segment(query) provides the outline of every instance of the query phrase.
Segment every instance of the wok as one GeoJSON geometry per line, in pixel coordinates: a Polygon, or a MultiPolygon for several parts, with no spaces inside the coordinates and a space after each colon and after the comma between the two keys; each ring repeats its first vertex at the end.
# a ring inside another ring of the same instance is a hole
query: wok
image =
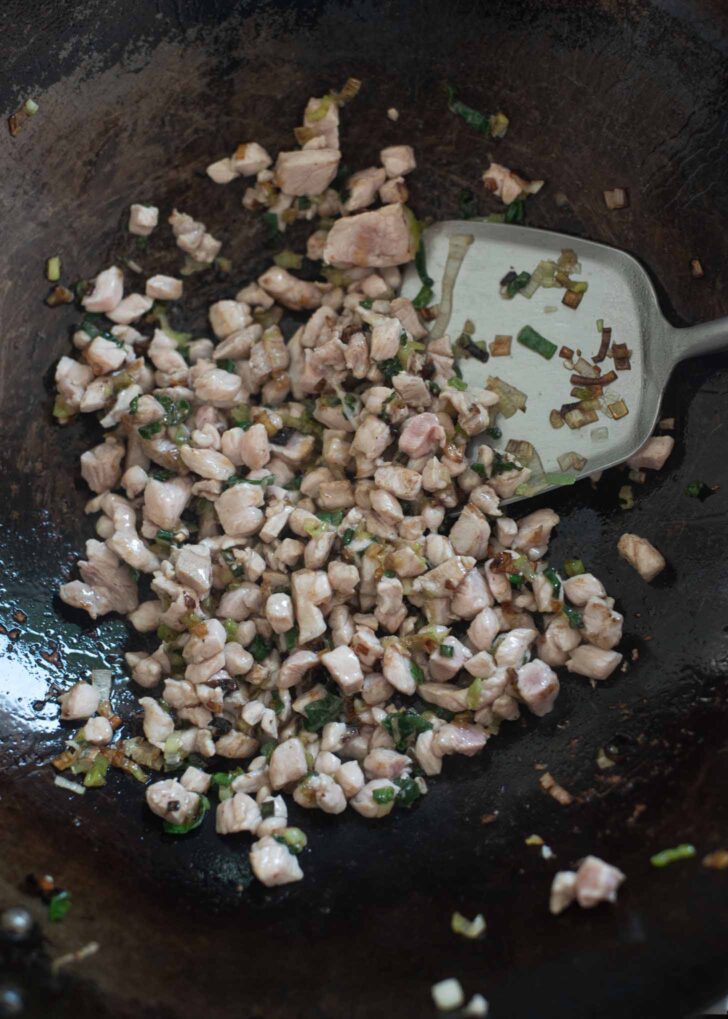
{"type": "MultiPolygon", "coordinates": [[[[320,1019],[434,1015],[428,988],[447,975],[489,998],[495,1018],[683,1016],[728,989],[728,874],[701,867],[702,854],[728,843],[724,753],[728,729],[726,548],[724,538],[728,469],[724,415],[728,357],[716,356],[678,367],[665,398],[665,414],[676,417],[677,448],[664,471],[641,488],[633,511],[618,509],[619,475],[545,497],[564,517],[554,545],[555,562],[580,554],[618,597],[626,617],[628,670],[596,688],[570,677],[552,715],[508,726],[478,760],[450,761],[422,805],[377,824],[309,812],[298,820],[310,836],[303,883],[275,891],[249,884],[244,839],[217,839],[208,826],[183,840],[162,835],[134,782],[115,775],[105,788],[81,798],[55,789],[47,762],[61,747],[53,691],[105,661],[117,667],[128,636],[121,620],[90,623],[59,605],[54,594],[90,533],[76,459],[97,433],[89,421],[61,430],[51,422],[50,371],[67,346],[75,311],[45,307],[44,259],[59,252],[67,279],[89,276],[113,258],[133,254],[124,224],[131,200],[201,212],[234,264],[230,277],[197,281],[198,310],[262,270],[267,261],[262,223],[241,211],[235,188],[214,188],[198,171],[251,137],[273,150],[291,143],[290,130],[306,100],[356,74],[366,85],[344,117],[344,148],[350,165],[368,166],[384,143],[412,142],[420,160],[411,200],[418,213],[455,219],[459,190],[472,187],[488,212],[478,181],[492,146],[447,112],[441,84],[451,80],[471,106],[508,111],[513,127],[496,152],[503,162],[550,184],[529,206],[529,223],[613,244],[637,254],[674,299],[667,316],[682,325],[726,314],[728,148],[725,144],[726,8],[708,0],[437,2],[230,2],[7,0],[0,15],[1,102],[7,116],[31,95],[41,108],[17,138],[0,143],[2,230],[0,261],[3,625],[0,865],[3,905],[25,900],[40,918],[44,940],[35,951],[4,953],[5,970],[26,996],[26,1015],[320,1019]],[[594,850],[628,874],[618,906],[548,916],[550,875],[594,850]],[[665,553],[671,568],[649,588],[614,553],[624,529],[645,535],[665,553]],[[73,910],[54,926],[18,887],[28,872],[50,872],[73,893],[73,910]],[[699,857],[662,871],[649,867],[650,853],[685,840],[695,843],[699,857]],[[472,944],[450,933],[454,910],[488,917],[488,937],[472,944]],[[94,940],[98,954],[52,977],[46,960],[94,940]],[[545,765],[578,801],[563,808],[538,788],[539,765],[545,765]],[[608,214],[601,192],[616,185],[630,188],[631,208],[608,214]],[[722,487],[708,502],[685,497],[685,485],[696,478],[722,487]],[[558,857],[547,862],[523,839],[539,833],[558,857]],[[606,746],[616,766],[602,772],[595,759],[606,746]],[[706,278],[692,279],[688,261],[698,256],[706,278]],[[398,125],[384,115],[392,104],[402,112],[398,125]]],[[[149,264],[157,271],[178,265],[172,247],[149,264]]],[[[123,694],[119,709],[134,723],[132,697],[123,694]]]]}

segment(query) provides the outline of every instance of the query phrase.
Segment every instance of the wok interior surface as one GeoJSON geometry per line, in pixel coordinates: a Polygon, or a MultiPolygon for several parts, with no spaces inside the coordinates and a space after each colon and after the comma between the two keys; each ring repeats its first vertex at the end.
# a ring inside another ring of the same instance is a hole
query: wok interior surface
{"type": "MultiPolygon", "coordinates": [[[[54,981],[42,964],[13,970],[34,1015],[323,1019],[434,1014],[429,989],[434,980],[457,975],[468,995],[484,993],[495,1017],[682,1016],[728,988],[728,877],[692,861],[661,871],[649,867],[650,853],[689,840],[703,853],[728,844],[728,804],[722,753],[728,732],[726,548],[724,538],[728,469],[724,415],[728,357],[681,365],[666,395],[665,414],[677,416],[676,450],[662,473],[645,484],[629,514],[617,506],[621,475],[545,498],[563,517],[553,548],[553,562],[580,555],[616,596],[626,619],[628,670],[593,690],[577,676],[566,680],[553,714],[506,727],[479,759],[451,760],[421,805],[379,824],[300,811],[293,816],[309,835],[302,883],[271,891],[250,883],[244,838],[217,839],[210,823],[184,840],[162,835],[136,784],[115,774],[105,788],[77,798],[53,787],[49,761],[63,745],[50,692],[108,661],[118,668],[129,637],[121,620],[90,621],[61,607],[54,593],[92,532],[76,461],[98,432],[89,420],[60,429],[50,420],[52,366],[68,348],[75,310],[46,308],[45,258],[60,253],[67,281],[89,276],[119,257],[139,258],[146,271],[175,271],[180,261],[163,224],[173,204],[205,221],[234,265],[230,274],[192,277],[194,328],[204,330],[204,308],[261,272],[272,255],[261,219],[241,209],[242,187],[216,187],[199,171],[246,139],[285,149],[306,100],[357,75],[365,86],[343,117],[344,160],[354,169],[370,165],[385,144],[412,143],[418,158],[411,203],[417,214],[456,219],[459,190],[473,189],[483,214],[491,211],[479,181],[490,156],[548,184],[528,205],[528,223],[621,246],[639,256],[670,295],[667,313],[678,323],[714,318],[727,311],[725,48],[728,20],[721,4],[662,2],[322,3],[60,2],[50,9],[11,0],[0,17],[5,115],[33,95],[41,109],[17,139],[2,140],[0,284],[3,518],[0,581],[4,628],[0,674],[0,850],[3,905],[24,899],[17,886],[28,872],[50,872],[73,893],[74,907],[63,924],[42,923],[52,957],[97,940],[99,952],[54,981]],[[594,851],[627,873],[618,906],[548,916],[550,877],[594,851]],[[616,540],[625,529],[650,537],[668,559],[670,570],[649,588],[615,555],[616,540]],[[512,129],[499,144],[483,139],[447,111],[442,88],[447,80],[477,109],[508,112],[512,129]],[[136,249],[124,226],[130,201],[152,201],[163,209],[162,224],[146,252],[136,249]],[[473,944],[450,933],[450,915],[485,913],[488,937],[473,944]],[[539,789],[537,765],[545,765],[579,802],[562,808],[539,789]],[[630,209],[608,214],[601,192],[616,185],[630,188],[630,209]],[[705,503],[684,496],[685,485],[696,478],[722,487],[705,503]],[[547,863],[524,839],[539,833],[558,858],[547,863]],[[595,761],[600,747],[610,747],[617,766],[601,772],[595,761]],[[693,256],[706,266],[705,280],[689,276],[693,256]],[[401,111],[397,125],[385,117],[392,104],[401,111]]],[[[134,697],[124,692],[119,708],[133,726],[134,697]]]]}

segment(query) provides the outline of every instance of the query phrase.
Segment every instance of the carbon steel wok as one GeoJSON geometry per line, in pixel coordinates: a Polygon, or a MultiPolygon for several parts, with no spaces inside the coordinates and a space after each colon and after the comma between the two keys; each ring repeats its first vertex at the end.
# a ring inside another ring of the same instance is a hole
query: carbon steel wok
{"type": "MultiPolygon", "coordinates": [[[[578,678],[567,681],[553,715],[512,725],[475,761],[451,761],[423,804],[377,825],[311,812],[299,821],[310,835],[303,883],[271,892],[249,883],[243,841],[217,839],[209,826],[184,840],[163,836],[133,783],[118,776],[94,795],[72,798],[54,787],[47,762],[62,746],[50,693],[105,661],[118,667],[128,636],[121,620],[94,625],[59,606],[54,593],[90,532],[76,464],[95,432],[88,421],[59,430],[50,419],[49,371],[66,348],[75,311],[45,307],[44,259],[60,252],[68,279],[84,277],[131,249],[123,224],[131,200],[200,211],[232,261],[232,287],[266,265],[264,226],[240,209],[238,190],[212,187],[199,170],[246,138],[279,149],[307,98],[356,75],[366,84],[343,118],[347,161],[366,167],[384,143],[412,142],[419,158],[412,202],[418,213],[454,219],[460,189],[472,188],[487,211],[479,180],[491,146],[446,110],[441,85],[450,80],[473,107],[507,110],[513,127],[498,149],[499,160],[549,184],[529,206],[529,223],[617,245],[638,255],[675,300],[665,311],[678,324],[726,315],[728,180],[725,101],[726,10],[718,0],[439,2],[252,2],[7,0],[0,15],[1,94],[5,117],[30,95],[41,107],[17,138],[0,142],[1,529],[2,661],[0,665],[0,905],[26,901],[41,920],[45,941],[34,951],[4,953],[3,966],[26,996],[26,1015],[323,1019],[434,1015],[428,988],[446,975],[488,998],[495,1018],[683,1016],[728,988],[728,875],[700,866],[703,853],[728,844],[728,802],[723,754],[728,733],[726,544],[728,356],[681,365],[668,391],[664,413],[676,416],[678,445],[665,471],[645,485],[630,513],[618,509],[619,475],[546,497],[562,515],[554,561],[580,554],[615,593],[627,620],[629,670],[594,690],[578,678]],[[550,917],[546,905],[551,874],[595,850],[629,875],[617,907],[550,917]],[[652,538],[672,567],[649,588],[614,553],[624,529],[652,538]],[[18,888],[28,871],[53,873],[73,894],[73,910],[55,926],[18,888]],[[472,944],[450,933],[452,910],[487,915],[488,937],[472,944]],[[649,867],[650,853],[684,841],[695,843],[699,857],[663,871],[649,867]],[[46,960],[94,940],[99,953],[52,978],[46,960]],[[562,808],[539,789],[537,765],[546,765],[578,802],[562,808]],[[601,191],[618,185],[630,188],[630,209],[607,213],[601,191]],[[684,496],[685,485],[696,478],[722,487],[705,503],[684,496]],[[558,856],[548,863],[523,839],[539,833],[558,856]],[[609,747],[617,766],[604,772],[595,763],[600,747],[609,747]],[[692,279],[688,261],[700,257],[706,278],[692,279]],[[398,125],[384,115],[392,104],[402,112],[398,125]]],[[[197,289],[198,309],[231,289],[231,281],[213,275],[197,289]]],[[[178,264],[172,246],[153,263],[157,272],[178,264]]],[[[132,699],[122,695],[120,709],[132,719],[132,699]]]]}

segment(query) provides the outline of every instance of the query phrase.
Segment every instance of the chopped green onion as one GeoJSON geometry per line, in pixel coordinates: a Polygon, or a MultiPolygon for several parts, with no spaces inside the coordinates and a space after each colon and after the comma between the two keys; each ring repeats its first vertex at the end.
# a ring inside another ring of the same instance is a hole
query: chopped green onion
{"type": "Polygon", "coordinates": [[[712,487],[701,481],[694,481],[686,485],[685,494],[690,497],[696,498],[703,501],[717,492],[717,487],[712,487]]]}
{"type": "Polygon", "coordinates": [[[549,566],[544,571],[544,576],[550,581],[555,597],[559,596],[561,589],[561,581],[555,570],[549,566]]]}
{"type": "Polygon", "coordinates": [[[455,650],[454,646],[449,644],[441,643],[439,649],[439,653],[442,657],[450,659],[454,657],[455,650]]]}
{"type": "Polygon", "coordinates": [[[473,680],[467,690],[466,699],[466,707],[474,712],[478,708],[482,691],[482,679],[478,677],[473,680]]]}
{"type": "Polygon", "coordinates": [[[156,630],[156,635],[160,641],[167,642],[175,640],[179,635],[178,631],[173,630],[168,624],[161,623],[156,630]]]}
{"type": "Polygon", "coordinates": [[[486,475],[486,470],[485,465],[479,462],[475,462],[470,465],[470,469],[480,476],[484,478],[486,475]]]}
{"type": "Polygon", "coordinates": [[[39,104],[30,98],[25,101],[23,108],[24,112],[30,117],[34,116],[38,112],[39,108],[39,104]]]}
{"type": "Polygon", "coordinates": [[[278,218],[276,213],[269,211],[263,214],[263,220],[268,228],[270,240],[276,240],[280,234],[278,218]]]}
{"type": "Polygon", "coordinates": [[[583,618],[580,612],[568,605],[564,604],[562,611],[568,620],[571,627],[577,629],[581,629],[583,626],[583,618]]]}
{"type": "Polygon", "coordinates": [[[463,391],[467,390],[467,383],[457,376],[452,376],[448,381],[448,385],[453,388],[459,391],[463,391]]]}
{"type": "Polygon", "coordinates": [[[275,840],[286,846],[290,852],[296,855],[300,854],[307,845],[307,838],[301,829],[294,827],[289,827],[274,836],[275,840]]]}
{"type": "Polygon", "coordinates": [[[198,810],[194,817],[188,821],[182,824],[174,824],[165,820],[163,827],[165,833],[177,835],[186,834],[200,826],[206,814],[210,808],[210,801],[205,795],[201,795],[198,810]]]}
{"type": "Polygon", "coordinates": [[[631,510],[635,504],[634,493],[631,485],[622,485],[618,493],[618,498],[621,508],[625,510],[631,510]]]}
{"type": "Polygon", "coordinates": [[[107,758],[99,753],[94,759],[89,771],[85,775],[83,785],[88,788],[95,788],[100,787],[106,784],[106,775],[109,766],[109,762],[107,758]]]}
{"type": "Polygon", "coordinates": [[[506,294],[508,298],[512,298],[519,292],[525,288],[531,279],[531,273],[524,271],[519,273],[506,284],[506,294]]]}
{"type": "Polygon", "coordinates": [[[396,793],[394,786],[386,786],[384,787],[377,788],[372,791],[372,797],[375,802],[380,805],[385,805],[392,802],[395,799],[396,793]]]}
{"type": "Polygon", "coordinates": [[[46,266],[46,276],[49,282],[58,282],[61,275],[61,260],[59,256],[53,256],[48,258],[46,266]]]}
{"type": "Polygon", "coordinates": [[[423,241],[420,237],[420,239],[415,256],[415,267],[419,277],[424,286],[432,287],[434,283],[433,279],[429,275],[427,271],[426,260],[426,252],[423,241]]]}
{"type": "Polygon", "coordinates": [[[508,579],[512,588],[516,589],[520,589],[523,585],[526,579],[523,573],[515,573],[513,574],[508,574],[508,579]]]}
{"type": "Polygon", "coordinates": [[[219,368],[229,373],[234,374],[236,373],[236,368],[235,363],[232,359],[228,358],[225,358],[217,360],[216,365],[219,368]]]}
{"type": "Polygon", "coordinates": [[[317,511],[315,515],[324,522],[336,527],[340,525],[344,516],[344,511],[340,509],[341,510],[327,511],[317,511]]]}
{"type": "Polygon", "coordinates": [[[476,197],[472,191],[468,189],[464,189],[459,192],[458,199],[458,210],[461,219],[470,219],[474,217],[478,214],[476,197]]]}
{"type": "Polygon", "coordinates": [[[271,697],[271,707],[276,715],[280,715],[284,708],[284,703],[278,690],[274,690],[271,697]]]}
{"type": "Polygon", "coordinates": [[[337,720],[341,710],[342,702],[341,698],[329,693],[323,697],[306,705],[304,712],[306,719],[303,727],[310,732],[319,732],[327,723],[337,720]]]}
{"type": "Polygon", "coordinates": [[[457,99],[455,89],[450,84],[446,84],[446,88],[448,105],[449,110],[454,114],[461,117],[470,127],[487,136],[491,135],[490,117],[476,110],[457,99]]]}
{"type": "Polygon", "coordinates": [[[268,656],[272,649],[270,645],[266,641],[260,634],[256,634],[252,641],[248,646],[248,650],[255,660],[255,661],[260,663],[268,656]]]}
{"type": "Polygon", "coordinates": [[[485,430],[487,435],[495,440],[499,440],[502,436],[502,431],[499,427],[495,426],[491,426],[485,430]]]}
{"type": "Polygon", "coordinates": [[[297,476],[293,478],[283,486],[286,490],[291,491],[296,491],[300,490],[301,484],[303,479],[302,476],[297,476]]]}
{"type": "Polygon", "coordinates": [[[471,921],[458,912],[453,912],[451,919],[451,928],[454,933],[459,934],[469,939],[478,939],[486,932],[486,922],[482,914],[479,914],[471,921]]]}
{"type": "Polygon", "coordinates": [[[423,682],[425,678],[423,670],[417,663],[410,659],[409,666],[410,672],[413,678],[418,685],[423,682]]]}
{"type": "Polygon", "coordinates": [[[422,796],[422,791],[416,779],[408,778],[398,778],[394,780],[399,790],[396,795],[397,802],[406,808],[410,808],[416,800],[422,796]]]}
{"type": "Polygon", "coordinates": [[[342,543],[344,546],[348,546],[355,537],[355,531],[351,528],[346,528],[341,537],[342,543]]]}
{"type": "Polygon", "coordinates": [[[430,723],[415,710],[410,708],[396,712],[389,713],[381,724],[395,742],[395,749],[399,752],[406,750],[411,740],[422,732],[429,731],[432,727],[430,723]]]}
{"type": "Polygon", "coordinates": [[[53,894],[48,903],[48,917],[51,922],[58,922],[64,919],[69,912],[72,906],[71,894],[67,891],[60,891],[53,894]]]}
{"type": "Polygon", "coordinates": [[[266,761],[269,761],[275,749],[276,749],[277,743],[273,741],[269,741],[261,746],[260,751],[261,755],[265,757],[266,761]]]}
{"type": "Polygon", "coordinates": [[[238,628],[238,622],[231,618],[226,618],[223,623],[226,635],[226,639],[229,641],[235,641],[237,636],[238,628]]]}
{"type": "Polygon", "coordinates": [[[568,578],[583,574],[586,572],[584,564],[581,559],[573,559],[564,561],[563,569],[568,578]]]}
{"type": "Polygon", "coordinates": [[[140,436],[144,439],[150,439],[155,435],[162,431],[163,425],[162,420],[157,420],[139,428],[138,431],[140,436]]]}
{"type": "Polygon", "coordinates": [[[650,861],[651,865],[658,868],[662,868],[680,860],[692,858],[696,855],[696,848],[691,844],[681,844],[676,847],[667,849],[651,856],[650,861]]]}
{"type": "Polygon", "coordinates": [[[287,269],[300,269],[302,266],[303,256],[294,252],[289,249],[285,249],[273,257],[274,263],[278,266],[287,269]]]}
{"type": "Polygon", "coordinates": [[[384,376],[385,380],[389,383],[395,375],[399,374],[402,370],[400,362],[398,357],[394,357],[377,362],[377,366],[384,376]]]}
{"type": "Polygon", "coordinates": [[[428,381],[428,387],[432,395],[436,397],[440,395],[441,391],[439,384],[433,381],[428,381]]]}
{"type": "Polygon", "coordinates": [[[367,298],[359,302],[361,307],[367,310],[371,310],[373,306],[373,298],[367,298]]]}
{"type": "Polygon", "coordinates": [[[155,536],[155,540],[163,543],[170,544],[174,543],[174,533],[166,529],[158,529],[155,536]]]}
{"type": "Polygon", "coordinates": [[[534,329],[530,325],[526,325],[521,329],[517,335],[517,341],[546,359],[550,360],[557,351],[557,345],[542,336],[534,329]]]}
{"type": "Polygon", "coordinates": [[[525,200],[519,197],[508,205],[505,212],[505,222],[511,224],[523,224],[525,221],[525,200]]]}
{"type": "Polygon", "coordinates": [[[435,293],[429,285],[423,285],[418,293],[412,301],[413,307],[419,310],[428,306],[431,302],[435,293]]]}
{"type": "Polygon", "coordinates": [[[139,396],[138,394],[131,399],[129,406],[129,411],[131,415],[135,415],[138,412],[139,396]]]}
{"type": "Polygon", "coordinates": [[[303,211],[308,210],[311,206],[311,199],[307,196],[303,195],[298,197],[297,202],[298,208],[303,211]]]}
{"type": "Polygon", "coordinates": [[[299,633],[298,628],[294,626],[288,631],[284,635],[287,650],[291,651],[295,648],[298,638],[299,633]]]}

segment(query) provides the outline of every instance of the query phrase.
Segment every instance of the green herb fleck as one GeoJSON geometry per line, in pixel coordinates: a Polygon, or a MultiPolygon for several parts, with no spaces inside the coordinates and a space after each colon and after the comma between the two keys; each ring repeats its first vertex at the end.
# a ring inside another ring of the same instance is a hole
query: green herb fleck
{"type": "Polygon", "coordinates": [[[502,438],[502,430],[497,426],[491,426],[486,429],[486,434],[494,440],[498,440],[502,438]]]}
{"type": "Polygon", "coordinates": [[[526,579],[523,573],[515,573],[513,574],[508,574],[508,579],[512,588],[519,590],[523,585],[526,579]]]}
{"type": "Polygon", "coordinates": [[[94,759],[89,770],[85,775],[83,785],[88,788],[96,788],[106,785],[106,775],[109,765],[108,759],[100,753],[94,759]]]}
{"type": "Polygon", "coordinates": [[[422,732],[429,731],[433,727],[423,716],[409,707],[408,709],[388,714],[382,723],[383,726],[395,742],[395,749],[399,752],[406,750],[411,740],[422,732]]]}
{"type": "Polygon", "coordinates": [[[265,639],[259,634],[257,634],[248,646],[249,652],[258,663],[262,662],[269,654],[272,649],[265,639]]]}
{"type": "Polygon", "coordinates": [[[479,462],[471,463],[471,469],[483,479],[486,475],[486,470],[485,465],[479,462]]]}
{"type": "Polygon", "coordinates": [[[158,529],[155,536],[155,540],[166,544],[170,544],[174,543],[174,533],[166,529],[158,529]]]}
{"type": "Polygon", "coordinates": [[[394,786],[389,785],[383,787],[377,788],[372,791],[372,797],[375,802],[380,805],[385,805],[390,803],[395,799],[396,791],[394,786]]]}
{"type": "Polygon", "coordinates": [[[474,217],[478,214],[476,197],[472,191],[468,189],[464,189],[459,192],[458,199],[458,210],[461,219],[470,219],[474,217]]]}
{"type": "Polygon", "coordinates": [[[525,202],[523,198],[518,198],[508,205],[505,212],[505,222],[511,224],[523,224],[525,221],[525,202]]]}
{"type": "Polygon", "coordinates": [[[261,818],[264,819],[274,816],[275,812],[275,805],[272,799],[261,802],[260,809],[261,818]]]}
{"type": "Polygon", "coordinates": [[[531,278],[531,274],[526,271],[518,273],[518,274],[506,284],[506,294],[508,298],[512,298],[528,284],[531,278]]]}
{"type": "Polygon", "coordinates": [[[329,511],[317,511],[315,515],[324,522],[336,527],[340,525],[344,516],[344,511],[340,509],[339,510],[329,511]]]}
{"type": "Polygon", "coordinates": [[[696,855],[696,848],[691,844],[680,844],[678,846],[664,850],[650,857],[650,861],[651,865],[658,868],[662,868],[680,860],[692,858],[696,855]]]}
{"type": "Polygon", "coordinates": [[[226,635],[226,639],[229,641],[235,641],[237,637],[238,627],[238,622],[231,618],[226,618],[223,623],[226,635]]]}
{"type": "Polygon", "coordinates": [[[703,501],[717,492],[717,487],[712,487],[701,481],[693,481],[686,486],[685,493],[688,497],[696,498],[703,501]]]}
{"type": "Polygon", "coordinates": [[[557,351],[557,345],[553,343],[541,335],[529,325],[525,325],[517,335],[517,341],[546,359],[550,360],[557,351]]]}
{"type": "Polygon", "coordinates": [[[274,836],[275,840],[286,846],[290,852],[296,855],[300,854],[307,845],[307,838],[301,829],[294,827],[284,828],[282,832],[274,836]]]}
{"type": "Polygon", "coordinates": [[[467,105],[456,98],[456,92],[453,86],[448,83],[446,87],[448,106],[449,110],[454,114],[461,117],[470,127],[487,136],[491,134],[490,120],[489,116],[482,113],[467,105]]]}
{"type": "Polygon", "coordinates": [[[304,712],[306,719],[303,727],[310,732],[319,732],[327,723],[337,720],[341,711],[342,699],[328,692],[324,697],[312,702],[305,707],[304,712]]]}
{"type": "Polygon", "coordinates": [[[359,302],[361,307],[367,310],[371,310],[373,306],[373,298],[367,298],[359,302]]]}
{"type": "Polygon", "coordinates": [[[355,536],[355,532],[353,528],[348,528],[344,530],[342,537],[341,538],[343,546],[347,546],[351,543],[355,536]]]}
{"type": "Polygon", "coordinates": [[[217,360],[216,365],[218,368],[232,374],[236,374],[236,368],[235,363],[232,359],[228,358],[224,358],[217,360]]]}
{"type": "Polygon", "coordinates": [[[459,391],[463,391],[467,390],[467,383],[463,380],[456,376],[452,376],[448,381],[448,385],[453,388],[459,391]]]}
{"type": "Polygon", "coordinates": [[[270,759],[277,745],[275,741],[269,741],[262,745],[260,749],[260,753],[265,757],[266,761],[270,761],[270,759]]]}
{"type": "Polygon", "coordinates": [[[571,627],[577,629],[581,629],[583,626],[583,618],[580,612],[572,607],[565,604],[562,610],[568,620],[571,627]]]}
{"type": "Polygon", "coordinates": [[[142,426],[138,430],[140,436],[144,439],[150,439],[155,435],[162,431],[163,426],[163,422],[161,419],[142,426]]]}
{"type": "Polygon", "coordinates": [[[292,651],[296,646],[299,633],[298,628],[294,626],[284,634],[287,650],[292,651]]]}
{"type": "Polygon", "coordinates": [[[417,663],[412,660],[409,663],[410,672],[413,678],[418,685],[423,682],[425,678],[423,670],[417,663]]]}
{"type": "Polygon", "coordinates": [[[58,922],[64,919],[69,912],[72,906],[72,902],[70,893],[66,891],[60,891],[53,894],[48,904],[48,917],[51,922],[58,922]]]}
{"type": "Polygon", "coordinates": [[[269,211],[263,214],[263,220],[268,228],[269,236],[269,240],[277,240],[280,235],[280,232],[278,222],[278,217],[276,213],[269,211]]]}
{"type": "Polygon", "coordinates": [[[433,381],[428,381],[428,387],[432,395],[436,397],[440,395],[441,391],[439,384],[433,381]]]}
{"type": "Polygon", "coordinates": [[[476,677],[467,689],[466,700],[466,705],[469,710],[475,711],[479,706],[483,683],[481,677],[476,677]]]}
{"type": "Polygon", "coordinates": [[[384,376],[386,382],[390,383],[393,377],[402,371],[401,365],[398,357],[394,357],[377,362],[377,366],[384,376]]]}
{"type": "Polygon", "coordinates": [[[454,645],[447,644],[443,642],[440,645],[438,650],[440,655],[445,658],[452,659],[454,656],[455,650],[454,645]]]}
{"type": "Polygon", "coordinates": [[[183,835],[199,827],[210,807],[210,801],[205,795],[201,795],[198,810],[194,817],[188,821],[182,824],[174,824],[165,820],[163,828],[166,834],[183,835]]]}
{"type": "Polygon", "coordinates": [[[397,802],[406,808],[410,808],[414,803],[418,799],[422,796],[422,792],[418,784],[414,779],[408,777],[406,778],[399,778],[395,779],[395,783],[398,787],[398,791],[396,795],[397,802]]]}
{"type": "Polygon", "coordinates": [[[564,572],[568,577],[572,577],[583,574],[586,572],[584,564],[581,559],[571,559],[565,561],[563,567],[564,572]]]}
{"type": "Polygon", "coordinates": [[[544,576],[550,581],[554,594],[554,596],[558,598],[561,590],[561,581],[555,570],[549,566],[544,571],[544,576]]]}

